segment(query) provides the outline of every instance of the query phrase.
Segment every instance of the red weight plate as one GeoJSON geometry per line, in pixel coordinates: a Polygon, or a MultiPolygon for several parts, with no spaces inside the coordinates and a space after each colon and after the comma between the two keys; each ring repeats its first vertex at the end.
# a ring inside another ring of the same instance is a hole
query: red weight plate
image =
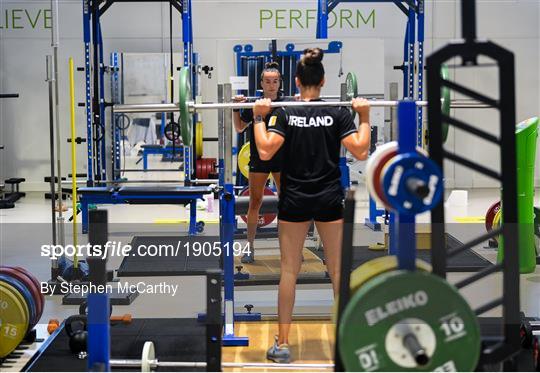
{"type": "Polygon", "coordinates": [[[210,177],[210,173],[214,173],[216,172],[216,168],[217,160],[216,158],[209,158],[211,161],[210,166],[209,179],[210,177]]]}
{"type": "Polygon", "coordinates": [[[206,162],[207,160],[206,174],[205,179],[208,179],[212,169],[212,159],[207,159],[206,162]]]}
{"type": "Polygon", "coordinates": [[[38,290],[40,295],[39,300],[41,304],[41,308],[43,311],[45,303],[45,299],[43,294],[41,291],[41,285],[40,283],[34,275],[29,272],[29,271],[22,267],[11,267],[25,274],[33,282],[35,286],[38,290]]]}
{"type": "MultiPolygon", "coordinates": [[[[277,214],[266,214],[262,215],[259,215],[258,222],[258,227],[263,227],[269,225],[276,218],[277,214]]],[[[265,188],[263,192],[263,195],[273,196],[275,194],[270,188],[266,187],[265,188]]],[[[240,194],[240,196],[249,196],[249,187],[245,187],[240,194]]],[[[247,224],[247,216],[243,215],[240,215],[241,219],[247,224]]]]}
{"type": "Polygon", "coordinates": [[[207,179],[208,177],[208,159],[204,158],[203,160],[202,158],[203,163],[202,172],[202,177],[203,179],[207,179]]]}
{"type": "Polygon", "coordinates": [[[375,192],[376,192],[380,200],[384,202],[385,207],[390,207],[390,205],[385,197],[385,195],[382,189],[382,176],[381,174],[385,165],[394,157],[398,154],[397,150],[389,153],[381,158],[380,162],[377,164],[373,173],[374,180],[373,184],[375,188],[375,192]]]}
{"type": "Polygon", "coordinates": [[[197,179],[201,179],[202,178],[201,174],[202,166],[202,159],[200,159],[196,161],[196,177],[197,179]]]}
{"type": "Polygon", "coordinates": [[[4,266],[5,267],[0,267],[0,273],[8,276],[17,280],[23,284],[28,290],[32,296],[34,300],[34,304],[36,305],[35,316],[33,320],[29,320],[30,324],[29,329],[30,330],[36,325],[40,318],[43,310],[40,301],[40,293],[39,288],[36,288],[32,280],[25,274],[13,268],[4,266]]]}
{"type": "Polygon", "coordinates": [[[499,200],[498,202],[492,204],[487,211],[485,218],[485,227],[488,232],[492,230],[493,224],[493,223],[495,216],[500,209],[501,204],[499,200]]]}

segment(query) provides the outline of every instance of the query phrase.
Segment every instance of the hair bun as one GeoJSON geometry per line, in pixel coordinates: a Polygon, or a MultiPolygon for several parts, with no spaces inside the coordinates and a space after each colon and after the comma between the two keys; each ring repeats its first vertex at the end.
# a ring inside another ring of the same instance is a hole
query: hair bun
{"type": "Polygon", "coordinates": [[[323,50],[319,48],[308,48],[304,50],[304,53],[303,60],[306,65],[312,65],[316,64],[321,63],[323,58],[324,54],[323,50]]]}
{"type": "Polygon", "coordinates": [[[266,62],[264,69],[275,69],[279,70],[279,63],[275,62],[276,61],[266,62]]]}

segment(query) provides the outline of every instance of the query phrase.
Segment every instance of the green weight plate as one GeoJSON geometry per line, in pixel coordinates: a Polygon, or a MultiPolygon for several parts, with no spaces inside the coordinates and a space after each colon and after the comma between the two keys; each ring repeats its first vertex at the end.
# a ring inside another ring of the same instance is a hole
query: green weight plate
{"type": "MultiPolygon", "coordinates": [[[[442,113],[448,117],[450,113],[450,106],[451,102],[450,95],[450,89],[446,87],[441,88],[442,108],[442,113]]],[[[448,137],[449,127],[448,123],[444,122],[442,124],[442,139],[445,143],[448,137]]],[[[442,65],[440,73],[442,79],[447,80],[449,79],[449,70],[447,65],[442,65]]]]}
{"type": "Polygon", "coordinates": [[[467,303],[453,286],[436,276],[426,272],[391,271],[381,274],[365,283],[352,297],[344,311],[339,327],[339,351],[347,371],[475,371],[480,353],[480,333],[476,316],[467,303]],[[426,353],[413,354],[406,346],[414,339],[426,353]]]}
{"type": "Polygon", "coordinates": [[[26,334],[29,325],[28,312],[24,300],[21,301],[17,295],[18,293],[14,288],[4,282],[0,282],[0,309],[1,313],[0,322],[0,358],[7,356],[20,344],[26,334]]]}
{"type": "Polygon", "coordinates": [[[182,68],[180,72],[179,87],[179,100],[180,118],[179,116],[182,141],[185,146],[191,146],[192,141],[193,121],[193,117],[189,110],[188,103],[192,100],[191,87],[190,77],[190,73],[188,68],[182,68]]]}
{"type": "MultiPolygon", "coordinates": [[[[347,96],[347,100],[345,101],[350,101],[354,98],[358,96],[358,86],[356,74],[352,72],[349,72],[346,77],[347,96]]],[[[351,107],[351,113],[354,119],[356,115],[356,113],[351,107]]]]}

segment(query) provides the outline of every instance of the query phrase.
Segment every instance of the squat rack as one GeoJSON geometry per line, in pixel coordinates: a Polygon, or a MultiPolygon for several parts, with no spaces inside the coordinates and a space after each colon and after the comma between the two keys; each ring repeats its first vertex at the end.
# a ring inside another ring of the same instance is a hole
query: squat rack
{"type": "MultiPolygon", "coordinates": [[[[85,65],[84,69],[85,75],[85,94],[87,145],[87,185],[90,186],[107,180],[107,163],[105,113],[105,109],[115,104],[105,100],[104,74],[110,69],[104,63],[102,34],[100,20],[107,10],[115,3],[140,2],[153,2],[149,0],[83,0],[83,32],[85,65]]],[[[183,40],[184,68],[189,68],[191,72],[191,86],[196,87],[197,83],[197,75],[193,68],[193,64],[197,57],[193,50],[193,36],[191,0],[159,0],[159,2],[167,2],[182,15],[182,36],[183,40]]],[[[191,148],[184,145],[184,158],[185,180],[189,181],[191,177],[191,148]]],[[[117,144],[113,142],[113,161],[118,153],[117,144]]],[[[113,62],[113,67],[118,65],[113,62]]],[[[195,98],[196,88],[193,93],[195,98]]],[[[170,19],[172,23],[172,14],[170,19]]]]}
{"type": "MultiPolygon", "coordinates": [[[[329,15],[338,4],[343,3],[394,3],[407,18],[407,24],[405,29],[403,63],[399,66],[394,66],[394,69],[402,70],[403,74],[403,99],[411,99],[417,101],[422,101],[424,94],[424,29],[425,11],[424,0],[318,0],[317,24],[316,35],[318,39],[328,39],[328,21],[329,15]],[[417,45],[418,49],[418,58],[416,59],[415,49],[417,45]],[[417,87],[415,96],[415,83],[417,87]]],[[[375,201],[369,196],[369,217],[365,219],[365,225],[376,231],[381,231],[381,225],[377,221],[377,217],[386,215],[384,210],[378,210],[375,201]]],[[[416,127],[417,135],[417,145],[421,147],[423,143],[423,109],[418,106],[416,127]]]]}
{"type": "Polygon", "coordinates": [[[479,364],[495,364],[500,363],[517,354],[521,347],[520,326],[521,322],[520,309],[519,244],[517,189],[517,162],[515,128],[516,123],[515,102],[515,72],[514,53],[490,41],[478,41],[476,35],[476,1],[461,0],[462,40],[453,42],[438,50],[428,57],[428,84],[429,150],[430,157],[443,169],[445,160],[449,160],[476,171],[501,183],[501,202],[504,207],[504,221],[501,227],[492,230],[450,251],[445,250],[445,215],[443,202],[439,203],[431,212],[432,233],[431,238],[433,273],[446,279],[446,263],[448,258],[499,235],[503,237],[506,249],[502,260],[454,284],[460,290],[496,272],[502,271],[502,295],[474,310],[478,316],[497,307],[502,306],[502,313],[500,333],[501,338],[491,346],[483,346],[479,364]],[[440,105],[435,104],[440,97],[443,86],[486,104],[499,112],[499,136],[477,129],[472,125],[442,113],[440,105]],[[443,148],[441,124],[443,121],[467,133],[481,138],[498,146],[500,157],[500,171],[496,171],[449,151],[443,148]],[[462,63],[455,68],[482,67],[478,62],[478,56],[489,57],[498,67],[498,97],[490,97],[455,82],[444,79],[439,75],[438,70],[442,64],[455,58],[462,63]]]}

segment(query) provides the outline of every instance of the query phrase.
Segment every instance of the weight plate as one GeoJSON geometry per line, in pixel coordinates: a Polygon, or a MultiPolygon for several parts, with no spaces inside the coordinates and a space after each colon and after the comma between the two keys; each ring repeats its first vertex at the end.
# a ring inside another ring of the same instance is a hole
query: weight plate
{"type": "MultiPolygon", "coordinates": [[[[25,268],[21,267],[12,267],[20,271],[30,278],[38,290],[40,295],[39,299],[41,303],[41,310],[44,310],[45,300],[43,293],[41,291],[41,285],[37,278],[27,270],[25,268]]],[[[41,313],[40,316],[41,318],[41,313]]]]}
{"type": "Polygon", "coordinates": [[[204,170],[205,164],[204,159],[199,159],[201,160],[197,160],[197,168],[198,174],[197,178],[202,179],[204,174],[204,170]]]}
{"type": "MultiPolygon", "coordinates": [[[[366,165],[366,171],[367,187],[369,192],[372,197],[379,205],[384,206],[387,210],[391,207],[387,200],[384,191],[383,193],[382,175],[384,175],[384,169],[389,163],[398,153],[398,143],[395,141],[391,141],[378,147],[372,155],[371,154],[366,165]]],[[[427,151],[421,147],[417,147],[416,149],[418,153],[427,157],[429,157],[427,151]]]]}
{"type": "Polygon", "coordinates": [[[149,341],[146,341],[143,346],[142,354],[141,359],[141,372],[151,372],[153,368],[153,363],[155,360],[155,350],[153,342],[149,341]]]}
{"type": "MultiPolygon", "coordinates": [[[[397,256],[389,255],[370,260],[358,267],[351,273],[350,282],[351,296],[365,283],[371,279],[381,274],[398,269],[398,263],[397,256]]],[[[417,269],[427,272],[431,272],[431,268],[430,264],[417,258],[416,263],[417,269]]]]}
{"type": "Polygon", "coordinates": [[[202,164],[201,160],[196,160],[196,173],[195,171],[196,177],[197,179],[201,179],[201,168],[202,164]]]}
{"type": "Polygon", "coordinates": [[[16,279],[22,283],[28,290],[30,292],[35,304],[36,308],[36,312],[33,319],[30,319],[31,325],[36,325],[41,317],[42,312],[43,310],[41,300],[42,295],[39,288],[35,284],[30,277],[27,276],[25,272],[20,271],[14,267],[2,266],[0,269],[0,273],[5,275],[16,279]]]}
{"type": "MultiPolygon", "coordinates": [[[[357,97],[358,95],[358,86],[356,74],[352,72],[349,72],[346,77],[347,98],[346,101],[352,101],[352,99],[357,97]]],[[[356,113],[351,107],[350,111],[354,120],[354,117],[355,119],[356,113]]]]}
{"type": "Polygon", "coordinates": [[[37,316],[37,310],[36,301],[33,297],[31,293],[24,283],[15,278],[4,274],[0,274],[0,281],[7,283],[14,287],[23,297],[29,313],[28,319],[29,323],[29,330],[31,330],[35,324],[34,322],[37,316]]]}
{"type": "MultiPolygon", "coordinates": [[[[397,256],[391,255],[380,257],[367,261],[355,269],[351,274],[349,284],[350,282],[350,297],[368,281],[383,273],[399,269],[398,268],[398,263],[397,256]]],[[[432,271],[430,264],[417,258],[416,261],[416,268],[421,271],[430,272],[432,271]]],[[[336,315],[338,302],[336,297],[334,304],[334,315],[336,315]]]]}
{"type": "Polygon", "coordinates": [[[209,159],[204,159],[203,168],[203,178],[208,178],[209,165],[208,160],[209,159]]]}
{"type": "Polygon", "coordinates": [[[238,166],[239,170],[243,176],[247,179],[249,178],[249,172],[250,150],[250,142],[246,142],[241,148],[239,153],[238,154],[238,166]]]}
{"type": "Polygon", "coordinates": [[[496,213],[500,210],[501,202],[497,201],[490,206],[486,213],[485,222],[485,227],[487,232],[491,231],[493,227],[493,223],[496,213]]]}
{"type": "MultiPolygon", "coordinates": [[[[450,114],[450,106],[451,102],[450,95],[450,89],[447,87],[442,87],[441,90],[442,105],[441,108],[442,114],[449,116],[450,114]]],[[[447,141],[449,129],[448,123],[442,121],[442,139],[443,143],[447,141]]],[[[449,71],[448,66],[443,64],[441,67],[440,74],[441,78],[445,80],[449,80],[449,71]]]]}
{"type": "MultiPolygon", "coordinates": [[[[258,219],[258,223],[257,226],[259,227],[263,227],[268,225],[274,221],[277,216],[277,214],[265,214],[263,215],[259,215],[258,219]]],[[[270,188],[266,187],[265,188],[263,192],[263,195],[272,196],[276,195],[275,194],[270,188]]],[[[240,196],[249,196],[249,187],[247,187],[241,191],[240,196]]],[[[247,224],[247,216],[245,215],[240,215],[241,219],[247,224]]]]}
{"type": "Polygon", "coordinates": [[[210,174],[212,171],[212,166],[213,160],[209,158],[206,159],[207,163],[206,178],[208,179],[210,174]]]}
{"type": "Polygon", "coordinates": [[[394,160],[398,153],[397,148],[395,151],[387,153],[384,157],[383,156],[375,169],[374,178],[373,182],[375,194],[382,203],[386,210],[390,210],[393,208],[388,201],[384,192],[383,185],[383,177],[388,165],[394,160]]]}
{"type": "Polygon", "coordinates": [[[380,176],[374,176],[380,174],[380,169],[386,162],[385,160],[389,154],[396,154],[398,146],[397,142],[393,141],[394,142],[389,142],[378,147],[368,159],[366,166],[366,171],[367,187],[369,192],[372,197],[379,205],[384,206],[387,204],[383,201],[382,196],[376,193],[375,183],[379,183],[380,176]]]}
{"type": "Polygon", "coordinates": [[[352,297],[343,313],[339,327],[339,351],[347,371],[475,371],[480,353],[480,335],[478,323],[475,315],[468,304],[454,287],[438,277],[426,272],[391,271],[381,274],[365,283],[352,297]],[[413,346],[412,340],[416,341],[423,351],[413,346]]]}
{"type": "Polygon", "coordinates": [[[0,281],[0,308],[2,312],[2,316],[0,319],[0,358],[5,357],[15,350],[24,338],[28,329],[28,320],[27,313],[25,313],[25,307],[24,302],[19,300],[15,294],[18,291],[8,288],[8,284],[0,281]]]}
{"type": "MultiPolygon", "coordinates": [[[[493,220],[492,229],[498,229],[500,226],[502,222],[502,208],[496,212],[494,217],[493,220]]],[[[499,235],[498,235],[494,237],[493,238],[498,242],[499,240],[499,235]]]]}
{"type": "Polygon", "coordinates": [[[190,113],[188,104],[192,99],[190,73],[189,68],[183,67],[180,72],[179,87],[179,103],[180,115],[179,117],[182,141],[185,146],[191,146],[192,142],[193,118],[192,114],[190,113]]]}
{"type": "Polygon", "coordinates": [[[196,144],[195,148],[196,156],[198,159],[202,158],[203,154],[203,125],[200,121],[196,123],[196,144]]]}
{"type": "Polygon", "coordinates": [[[217,159],[215,158],[209,158],[210,162],[210,172],[209,177],[210,179],[210,174],[214,174],[216,173],[216,169],[217,159]]]}
{"type": "Polygon", "coordinates": [[[131,124],[131,120],[129,116],[123,113],[119,114],[115,114],[115,125],[117,129],[122,130],[127,130],[131,124]]]}
{"type": "Polygon", "coordinates": [[[442,173],[438,165],[428,158],[415,152],[411,153],[398,154],[392,160],[388,162],[382,172],[383,192],[385,197],[392,209],[404,214],[418,214],[430,210],[439,203],[442,198],[444,190],[442,173]],[[415,186],[414,183],[421,183],[415,186]],[[416,191],[412,189],[418,187],[416,191]]]}
{"type": "Polygon", "coordinates": [[[179,144],[180,134],[180,128],[178,124],[173,122],[169,122],[165,127],[164,132],[165,137],[170,141],[176,141],[177,144],[179,144]]]}
{"type": "MultiPolygon", "coordinates": [[[[6,282],[4,281],[0,281],[0,283],[4,285],[5,287],[11,291],[11,292],[16,298],[23,306],[24,316],[25,318],[28,322],[28,328],[30,328],[31,318],[30,320],[31,315],[25,298],[23,294],[15,287],[13,283],[6,282]]],[[[0,320],[1,322],[1,318],[0,316],[0,320]]]]}

